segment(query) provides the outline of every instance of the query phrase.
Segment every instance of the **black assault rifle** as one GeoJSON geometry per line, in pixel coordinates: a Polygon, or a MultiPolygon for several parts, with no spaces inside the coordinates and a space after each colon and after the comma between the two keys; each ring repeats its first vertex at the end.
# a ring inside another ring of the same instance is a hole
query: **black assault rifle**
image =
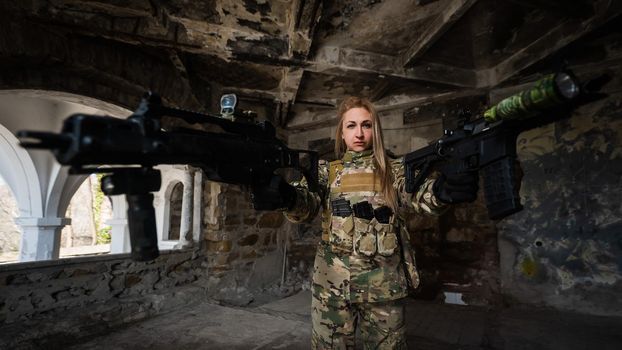
{"type": "Polygon", "coordinates": [[[534,87],[507,98],[485,111],[483,116],[471,122],[466,115],[463,125],[454,130],[445,130],[444,136],[425,147],[404,156],[406,184],[406,191],[411,193],[416,191],[433,170],[440,170],[445,173],[458,174],[482,170],[484,181],[484,193],[490,219],[501,219],[522,209],[519,194],[520,179],[518,175],[516,145],[518,135],[522,132],[569,116],[576,107],[602,98],[607,95],[596,92],[611,78],[605,74],[582,85],[570,71],[549,75],[539,80],[534,87]]]}
{"type": "MultiPolygon", "coordinates": [[[[209,180],[226,183],[273,188],[275,193],[274,199],[278,197],[278,178],[273,177],[276,169],[293,168],[301,171],[307,180],[311,191],[317,191],[318,181],[318,157],[316,152],[290,149],[277,138],[274,126],[268,122],[234,121],[215,115],[202,114],[163,106],[158,95],[148,93],[142,100],[137,110],[126,119],[82,114],[74,114],[66,119],[59,134],[46,132],[22,131],[17,133],[23,147],[31,149],[50,149],[60,164],[70,166],[70,174],[108,173],[102,178],[101,189],[107,195],[125,194],[128,205],[128,220],[133,260],[145,261],[155,259],[159,254],[153,204],[153,191],[158,191],[161,185],[161,173],[152,167],[159,164],[186,164],[201,168],[209,180]],[[179,127],[169,130],[163,130],[161,118],[165,116],[181,119],[187,123],[218,126],[223,132],[211,132],[179,127]],[[308,162],[303,160],[304,154],[308,155],[308,162]]],[[[274,208],[273,198],[255,198],[255,208],[259,210],[274,208]]],[[[229,106],[228,116],[233,114],[233,108],[229,106]]]]}

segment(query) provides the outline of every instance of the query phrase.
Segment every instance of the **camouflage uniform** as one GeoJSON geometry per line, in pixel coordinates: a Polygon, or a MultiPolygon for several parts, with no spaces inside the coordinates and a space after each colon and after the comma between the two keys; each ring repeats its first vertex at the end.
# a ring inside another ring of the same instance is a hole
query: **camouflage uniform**
{"type": "MultiPolygon", "coordinates": [[[[297,189],[297,198],[293,209],[285,213],[287,217],[292,222],[311,221],[323,207],[323,234],[317,252],[314,266],[312,312],[313,327],[312,342],[314,349],[353,349],[355,325],[359,324],[365,348],[384,349],[405,349],[403,304],[398,300],[408,295],[408,285],[401,254],[412,254],[410,246],[400,247],[400,234],[405,234],[398,215],[392,215],[388,224],[379,223],[375,217],[370,220],[355,217],[351,215],[344,217],[332,215],[331,201],[342,197],[353,204],[367,200],[374,209],[386,205],[381,189],[380,179],[374,176],[373,154],[370,150],[362,152],[347,152],[341,161],[327,163],[321,160],[319,175],[320,188],[318,193],[309,192],[304,181],[294,185],[297,189]]],[[[391,162],[394,179],[394,187],[397,192],[400,207],[407,206],[420,213],[437,214],[443,207],[431,193],[433,180],[427,180],[414,196],[404,191],[405,182],[402,160],[398,159],[391,162]]],[[[413,258],[409,273],[415,288],[419,282],[413,258]]],[[[402,239],[403,245],[408,245],[407,239],[402,239]]]]}

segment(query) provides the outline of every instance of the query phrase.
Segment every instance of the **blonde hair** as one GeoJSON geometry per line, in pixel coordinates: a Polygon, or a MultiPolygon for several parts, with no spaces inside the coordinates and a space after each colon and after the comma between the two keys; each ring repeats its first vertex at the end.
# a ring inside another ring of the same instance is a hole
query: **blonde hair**
{"type": "Polygon", "coordinates": [[[384,145],[381,124],[376,110],[372,103],[367,99],[354,96],[350,96],[343,100],[338,109],[339,122],[336,129],[335,144],[335,154],[338,160],[342,158],[345,151],[347,150],[345,142],[342,137],[343,129],[343,119],[346,112],[353,108],[363,108],[369,112],[372,120],[372,144],[375,169],[375,174],[380,177],[381,183],[381,189],[387,204],[396,212],[397,208],[397,200],[395,191],[393,188],[393,176],[391,166],[384,145]]]}

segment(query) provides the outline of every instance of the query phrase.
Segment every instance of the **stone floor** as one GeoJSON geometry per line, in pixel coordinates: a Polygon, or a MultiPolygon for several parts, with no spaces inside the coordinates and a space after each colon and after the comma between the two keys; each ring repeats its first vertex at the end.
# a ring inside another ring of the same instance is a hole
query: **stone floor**
{"type": "MultiPolygon", "coordinates": [[[[622,318],[590,316],[540,309],[512,308],[494,311],[479,307],[452,305],[442,305],[410,300],[407,305],[407,335],[411,349],[434,350],[506,349],[511,350],[534,349],[622,349],[622,318]]],[[[251,308],[229,307],[206,302],[190,306],[144,321],[126,327],[117,331],[68,348],[74,350],[119,349],[288,349],[308,349],[310,341],[310,292],[303,292],[289,298],[251,308]]]]}

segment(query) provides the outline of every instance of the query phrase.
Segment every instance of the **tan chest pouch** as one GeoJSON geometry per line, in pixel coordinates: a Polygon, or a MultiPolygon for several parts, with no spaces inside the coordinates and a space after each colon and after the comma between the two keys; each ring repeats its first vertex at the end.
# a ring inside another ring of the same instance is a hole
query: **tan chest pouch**
{"type": "Polygon", "coordinates": [[[369,220],[352,216],[343,217],[337,216],[332,216],[332,227],[329,237],[329,242],[333,251],[337,253],[361,255],[369,257],[373,256],[377,254],[384,256],[391,256],[397,252],[398,246],[398,242],[395,225],[379,223],[375,218],[369,220]]]}

